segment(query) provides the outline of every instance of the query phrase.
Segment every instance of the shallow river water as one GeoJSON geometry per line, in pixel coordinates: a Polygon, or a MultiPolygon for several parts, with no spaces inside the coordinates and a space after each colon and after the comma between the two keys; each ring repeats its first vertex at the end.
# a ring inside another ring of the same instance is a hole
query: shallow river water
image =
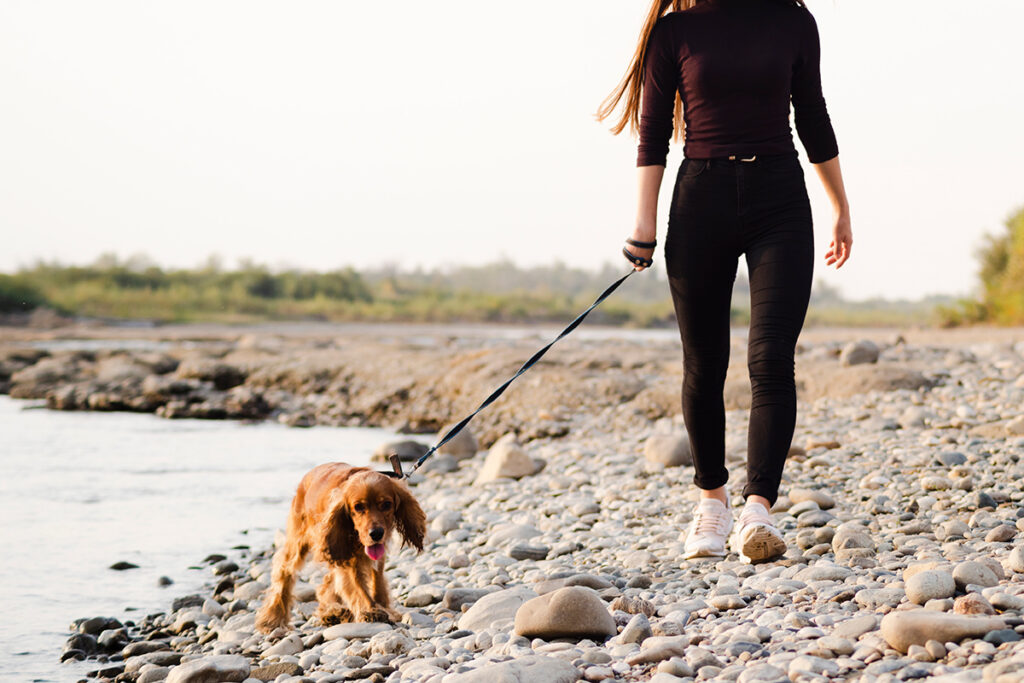
{"type": "Polygon", "coordinates": [[[148,415],[117,413],[63,413],[44,410],[39,403],[0,398],[0,681],[78,681],[97,664],[58,663],[70,622],[77,617],[112,616],[124,620],[167,609],[171,600],[213,579],[202,559],[215,552],[237,559],[242,544],[259,550],[271,544],[275,529],[283,527],[290,497],[304,472],[319,463],[336,460],[365,465],[374,448],[396,435],[379,429],[328,428],[294,429],[271,423],[247,424],[223,421],[167,420],[148,415]],[[138,568],[116,572],[108,567],[119,560],[134,563],[138,568]],[[157,586],[164,575],[175,582],[167,588],[157,586]]]}

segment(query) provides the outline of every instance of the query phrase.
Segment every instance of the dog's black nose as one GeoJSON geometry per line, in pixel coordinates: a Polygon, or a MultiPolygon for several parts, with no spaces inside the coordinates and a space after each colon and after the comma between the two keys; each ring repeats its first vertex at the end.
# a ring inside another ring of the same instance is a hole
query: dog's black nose
{"type": "Polygon", "coordinates": [[[373,541],[378,542],[384,537],[384,529],[380,527],[370,530],[370,536],[373,541]]]}

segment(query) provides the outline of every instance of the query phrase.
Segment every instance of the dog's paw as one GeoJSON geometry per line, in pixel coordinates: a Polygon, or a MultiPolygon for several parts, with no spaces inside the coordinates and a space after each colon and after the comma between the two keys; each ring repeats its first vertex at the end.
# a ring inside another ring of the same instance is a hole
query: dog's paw
{"type": "Polygon", "coordinates": [[[333,607],[329,609],[322,609],[318,610],[317,615],[324,626],[329,626],[341,623],[346,623],[354,621],[353,615],[351,611],[344,607],[333,607]]]}
{"type": "Polygon", "coordinates": [[[361,612],[358,617],[358,621],[365,622],[375,622],[392,623],[392,616],[387,609],[380,607],[375,607],[368,610],[361,612]]]}

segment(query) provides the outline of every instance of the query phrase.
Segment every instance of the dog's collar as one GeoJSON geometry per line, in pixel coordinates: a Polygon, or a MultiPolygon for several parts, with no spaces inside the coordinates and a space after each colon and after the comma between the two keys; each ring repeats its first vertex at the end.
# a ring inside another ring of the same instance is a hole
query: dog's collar
{"type": "Polygon", "coordinates": [[[406,478],[406,476],[403,472],[400,459],[396,453],[392,453],[387,457],[392,466],[393,471],[378,471],[379,473],[392,478],[401,480],[406,478]]]}

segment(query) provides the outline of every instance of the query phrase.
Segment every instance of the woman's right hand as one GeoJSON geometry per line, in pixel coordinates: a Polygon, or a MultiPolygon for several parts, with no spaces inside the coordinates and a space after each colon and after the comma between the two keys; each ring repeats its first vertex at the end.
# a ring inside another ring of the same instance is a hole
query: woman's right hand
{"type": "MultiPolygon", "coordinates": [[[[637,227],[629,238],[638,242],[656,242],[656,231],[644,229],[637,227]]],[[[654,248],[643,248],[630,245],[626,243],[624,248],[630,253],[635,256],[650,260],[653,258],[654,248]]],[[[639,271],[645,270],[648,266],[644,265],[633,264],[634,270],[639,271]]]]}

